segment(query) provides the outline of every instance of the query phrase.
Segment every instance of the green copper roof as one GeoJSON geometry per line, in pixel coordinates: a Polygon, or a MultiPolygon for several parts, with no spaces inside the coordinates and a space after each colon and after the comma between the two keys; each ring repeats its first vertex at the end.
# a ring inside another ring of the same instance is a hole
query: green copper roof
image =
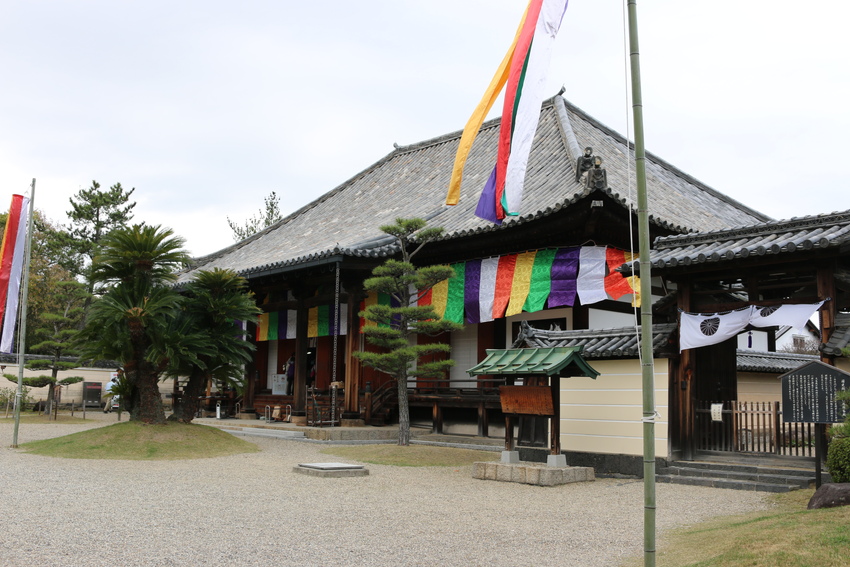
{"type": "Polygon", "coordinates": [[[581,347],[552,347],[544,348],[509,349],[505,350],[495,349],[488,349],[486,358],[475,366],[466,371],[471,375],[508,375],[519,376],[523,375],[570,376],[587,376],[595,379],[599,374],[581,357],[581,347]]]}

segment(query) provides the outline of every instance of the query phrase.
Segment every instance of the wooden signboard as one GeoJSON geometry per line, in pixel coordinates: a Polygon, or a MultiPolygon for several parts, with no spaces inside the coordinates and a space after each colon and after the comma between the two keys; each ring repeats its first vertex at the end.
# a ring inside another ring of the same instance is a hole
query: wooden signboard
{"type": "Polygon", "coordinates": [[[500,386],[499,390],[502,412],[507,414],[530,415],[552,417],[555,413],[552,389],[548,386],[500,386]]]}
{"type": "Polygon", "coordinates": [[[826,424],[842,422],[846,414],[846,405],[835,397],[838,392],[850,390],[850,374],[824,363],[815,361],[781,376],[782,384],[783,421],[826,424]]]}

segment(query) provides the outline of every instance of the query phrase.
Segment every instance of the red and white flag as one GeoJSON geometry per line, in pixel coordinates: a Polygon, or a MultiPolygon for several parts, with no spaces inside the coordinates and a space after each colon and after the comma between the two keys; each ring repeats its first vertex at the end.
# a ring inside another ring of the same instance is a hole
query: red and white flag
{"type": "Polygon", "coordinates": [[[16,321],[19,304],[21,277],[23,272],[24,258],[28,220],[27,211],[30,198],[19,195],[13,195],[12,202],[4,233],[2,244],[0,248],[0,321],[2,321],[2,336],[0,336],[0,352],[11,353],[13,346],[16,321]]]}

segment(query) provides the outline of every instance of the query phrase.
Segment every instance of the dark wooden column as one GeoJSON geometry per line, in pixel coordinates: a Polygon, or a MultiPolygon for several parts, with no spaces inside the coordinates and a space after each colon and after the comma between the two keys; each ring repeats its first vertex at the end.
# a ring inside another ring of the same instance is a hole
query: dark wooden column
{"type": "Polygon", "coordinates": [[[308,366],[307,353],[309,348],[308,329],[308,318],[309,314],[304,295],[297,295],[297,299],[295,363],[295,380],[293,392],[293,416],[306,416],[306,382],[308,371],[308,366]]]}
{"type": "MultiPolygon", "coordinates": [[[[682,453],[682,460],[693,460],[695,452],[695,438],[694,434],[695,428],[694,393],[694,363],[690,348],[680,353],[676,385],[674,383],[675,394],[674,398],[677,404],[679,419],[677,424],[679,447],[682,453]]],[[[691,281],[680,282],[678,293],[678,307],[684,311],[691,311],[691,281]]]]}
{"type": "MultiPolygon", "coordinates": [[[[830,265],[825,267],[819,267],[817,271],[817,288],[819,299],[825,299],[830,298],[830,300],[824,303],[819,312],[822,344],[826,344],[829,340],[834,329],[836,312],[836,293],[834,273],[834,266],[830,265]]],[[[821,352],[821,361],[827,364],[834,365],[836,361],[834,357],[821,352]]]]}
{"type": "Polygon", "coordinates": [[[360,338],[360,328],[358,315],[360,302],[362,297],[361,293],[353,293],[349,292],[347,302],[347,332],[345,346],[345,395],[343,419],[360,420],[359,393],[361,386],[362,369],[360,361],[352,355],[359,350],[360,338]]]}

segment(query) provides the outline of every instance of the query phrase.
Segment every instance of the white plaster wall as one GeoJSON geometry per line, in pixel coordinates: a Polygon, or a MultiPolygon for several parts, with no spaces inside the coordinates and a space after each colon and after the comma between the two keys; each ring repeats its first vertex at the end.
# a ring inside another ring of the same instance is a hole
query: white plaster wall
{"type": "MultiPolygon", "coordinates": [[[[601,374],[595,380],[585,377],[562,378],[560,385],[561,444],[562,450],[598,453],[643,455],[642,394],[642,380],[640,362],[636,359],[622,360],[588,361],[601,374]]],[[[656,419],[655,432],[655,449],[657,457],[668,457],[668,364],[666,359],[655,359],[654,364],[655,385],[654,390],[656,411],[661,415],[656,419]]]]}

